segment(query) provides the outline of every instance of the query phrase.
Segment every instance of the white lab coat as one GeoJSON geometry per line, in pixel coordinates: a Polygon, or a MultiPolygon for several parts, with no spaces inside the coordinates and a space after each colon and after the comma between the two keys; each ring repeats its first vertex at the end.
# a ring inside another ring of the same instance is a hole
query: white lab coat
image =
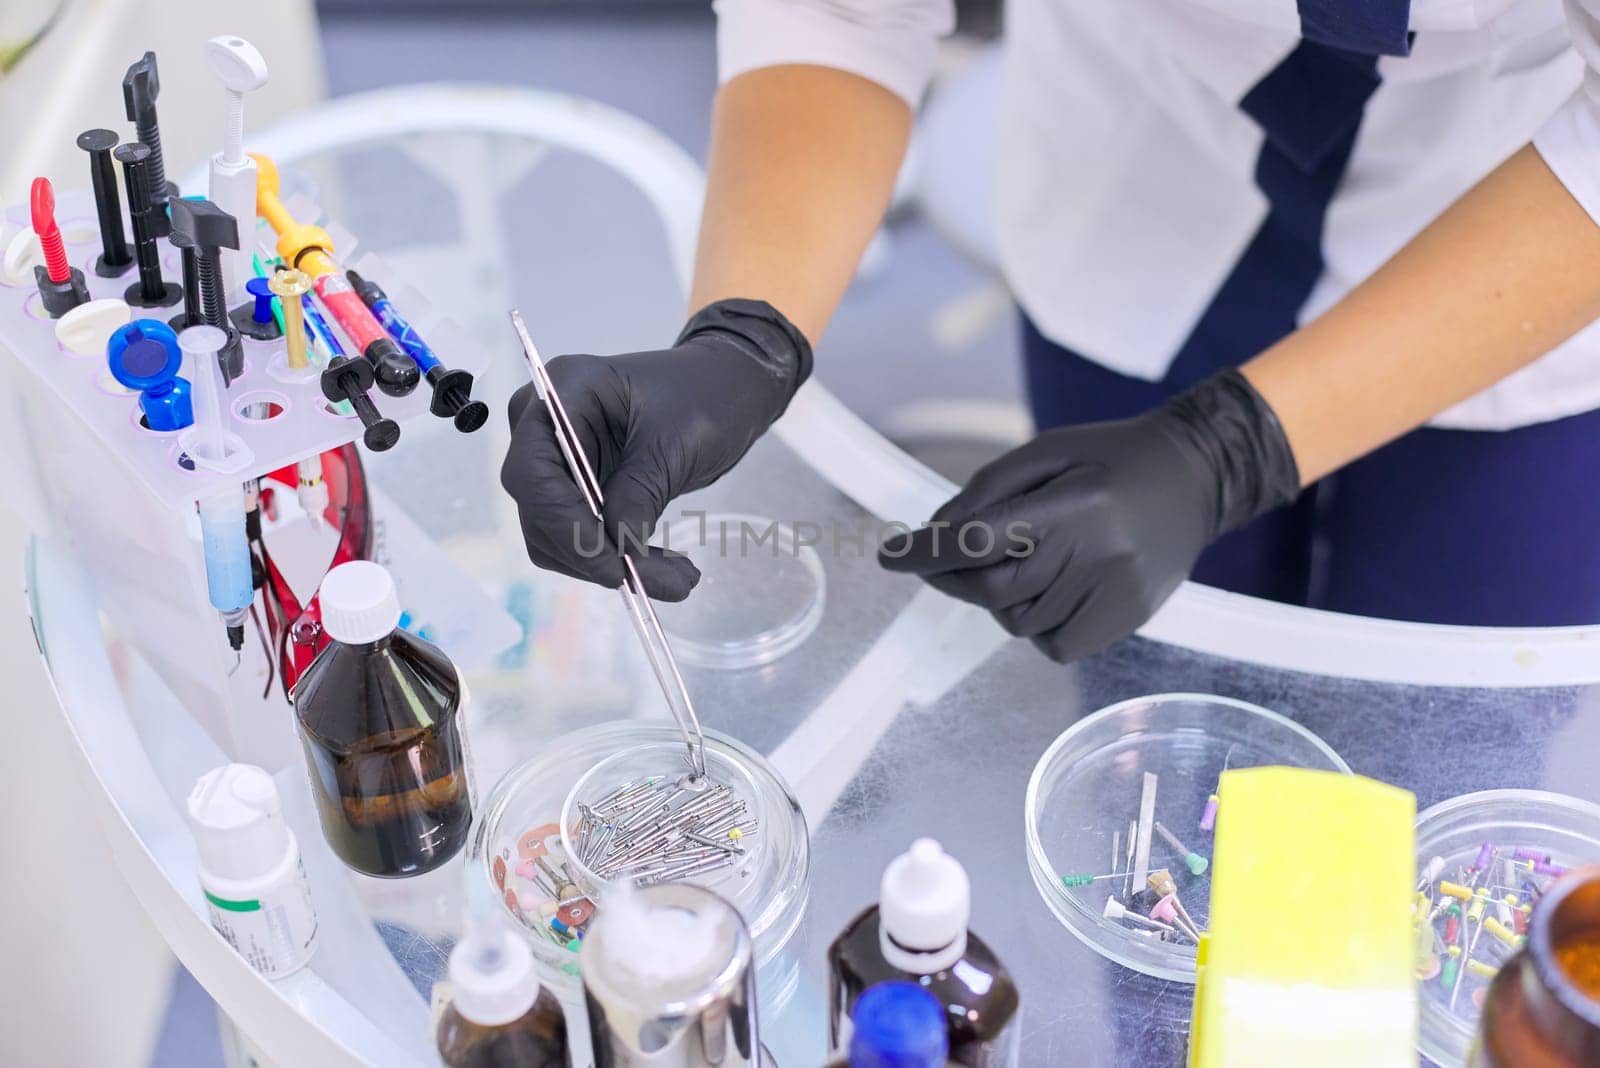
{"type": "MultiPolygon", "coordinates": [[[[1264,218],[1267,203],[1253,179],[1263,131],[1238,105],[1242,97],[1298,45],[1301,21],[1295,0],[1009,0],[1006,9],[1007,80],[996,181],[996,221],[1002,265],[1019,302],[1046,336],[1119,372],[1159,380],[1264,218]]],[[[1367,103],[1351,158],[1327,212],[1321,245],[1326,268],[1300,315],[1304,323],[1342,297],[1480,178],[1530,139],[1575,199],[1600,223],[1600,0],[1410,0],[1411,52],[1377,60],[1382,82],[1367,103]]],[[[717,0],[721,78],[763,66],[806,62],[845,69],[876,81],[916,106],[932,71],[938,39],[954,22],[950,0],[717,0]]],[[[1502,430],[1600,408],[1600,327],[1591,326],[1539,360],[1437,417],[1433,426],[1502,430]]]]}

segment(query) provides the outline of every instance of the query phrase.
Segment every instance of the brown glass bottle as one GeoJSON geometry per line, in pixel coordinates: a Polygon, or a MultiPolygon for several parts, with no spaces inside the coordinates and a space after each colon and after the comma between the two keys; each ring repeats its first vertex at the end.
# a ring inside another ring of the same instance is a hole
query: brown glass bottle
{"type": "Polygon", "coordinates": [[[1479,1022],[1478,1034],[1468,1061],[1471,1068],[1592,1068],[1600,1064],[1600,867],[1575,870],[1556,882],[1535,908],[1530,920],[1527,945],[1501,968],[1489,988],[1479,1022]]]}
{"type": "Polygon", "coordinates": [[[953,965],[927,975],[918,975],[895,968],[881,953],[879,908],[874,906],[864,911],[842,931],[829,949],[829,1047],[836,1048],[848,1038],[841,1025],[860,994],[879,981],[908,978],[927,988],[946,1008],[950,1063],[968,1068],[998,1068],[1016,1063],[1016,1032],[1010,1026],[1020,1004],[1017,988],[996,955],[976,936],[968,933],[965,954],[953,965]]]}
{"type": "Polygon", "coordinates": [[[471,807],[459,721],[461,689],[455,666],[435,646],[394,628],[400,614],[391,579],[378,565],[358,561],[335,569],[326,576],[320,594],[324,626],[333,640],[307,669],[295,688],[295,706],[323,831],[334,852],[352,869],[377,877],[405,877],[435,869],[459,851],[469,835],[471,807]]]}
{"type": "Polygon", "coordinates": [[[559,1001],[547,990],[541,988],[533,1004],[525,1014],[510,1023],[492,1026],[475,1023],[463,1016],[453,1002],[440,1017],[436,1037],[440,1057],[449,1068],[571,1068],[572,1064],[564,1017],[559,1001]]]}
{"type": "Polygon", "coordinates": [[[478,901],[469,912],[467,935],[451,950],[447,971],[454,996],[439,1020],[435,1036],[440,1057],[449,1068],[572,1068],[565,1017],[559,1001],[538,982],[532,950],[524,939],[495,922],[474,923],[484,905],[478,901]]]}
{"type": "Polygon", "coordinates": [[[945,1006],[950,1063],[968,1068],[1005,1068],[1018,1064],[1020,994],[1006,969],[986,943],[965,929],[970,909],[966,873],[930,839],[921,839],[887,867],[880,888],[880,903],[865,910],[846,926],[829,948],[829,1040],[832,1050],[848,1044],[850,1014],[857,998],[870,986],[890,979],[908,979],[926,988],[945,1006]]]}

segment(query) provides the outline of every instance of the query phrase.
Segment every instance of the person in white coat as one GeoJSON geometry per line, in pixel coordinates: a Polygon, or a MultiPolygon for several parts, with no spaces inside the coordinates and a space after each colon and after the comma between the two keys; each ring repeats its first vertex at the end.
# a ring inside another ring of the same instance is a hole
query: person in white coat
{"type": "MultiPolygon", "coordinates": [[[[1460,624],[1556,625],[1600,620],[1600,331],[1600,20],[1599,0],[1011,0],[1006,9],[1006,69],[995,206],[1003,268],[1020,306],[1030,399],[1041,434],[983,469],[921,529],[883,544],[882,563],[977,604],[1059,661],[1092,653],[1136,629],[1187,576],[1242,592],[1361,614],[1460,624]],[[1028,531],[1026,551],[1004,536],[980,553],[948,534],[971,524],[1028,531]]],[[[603,531],[584,519],[540,406],[520,396],[502,482],[517,500],[534,562],[615,586],[621,577],[615,553],[583,554],[576,547],[655,523],[670,498],[713,481],[733,465],[787,405],[887,203],[942,36],[953,24],[951,0],[719,0],[720,86],[690,321],[674,346],[654,353],[558,359],[551,372],[585,422],[608,500],[603,531]]],[[[686,597],[698,574],[688,559],[654,551],[641,568],[654,596],[686,597]]]]}

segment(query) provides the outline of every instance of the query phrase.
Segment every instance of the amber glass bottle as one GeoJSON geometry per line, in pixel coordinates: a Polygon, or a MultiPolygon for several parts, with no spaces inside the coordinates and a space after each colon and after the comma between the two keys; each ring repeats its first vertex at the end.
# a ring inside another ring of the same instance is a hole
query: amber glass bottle
{"type": "Polygon", "coordinates": [[[532,954],[523,938],[506,930],[477,931],[456,945],[450,956],[448,971],[454,998],[441,1016],[435,1036],[440,1057],[448,1068],[572,1068],[564,1015],[558,1000],[537,981],[532,954]]]}
{"type": "Polygon", "coordinates": [[[1600,1063],[1600,867],[1579,869],[1558,880],[1537,904],[1530,921],[1527,945],[1502,968],[1490,985],[1479,1022],[1479,1032],[1468,1063],[1474,1068],[1592,1068],[1600,1063]]]}
{"type": "Polygon", "coordinates": [[[295,686],[295,706],[323,831],[334,852],[352,869],[378,877],[410,877],[436,868],[458,852],[468,837],[471,807],[459,721],[461,686],[454,664],[437,648],[396,628],[401,613],[392,579],[381,566],[363,561],[341,565],[327,574],[319,594],[323,625],[331,639],[295,686]]]}
{"type": "Polygon", "coordinates": [[[850,1048],[853,1027],[851,1016],[858,998],[872,985],[891,980],[908,980],[928,990],[945,1009],[949,1061],[964,1068],[1012,1068],[1019,1063],[1019,992],[1008,972],[990,948],[967,930],[970,908],[970,888],[964,869],[931,839],[920,839],[886,868],[880,887],[880,901],[850,922],[829,947],[829,1038],[832,1049],[850,1048]]]}

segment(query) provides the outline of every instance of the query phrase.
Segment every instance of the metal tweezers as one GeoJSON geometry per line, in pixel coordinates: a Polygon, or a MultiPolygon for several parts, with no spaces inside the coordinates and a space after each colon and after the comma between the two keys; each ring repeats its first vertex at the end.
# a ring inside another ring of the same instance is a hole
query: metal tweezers
{"type": "MultiPolygon", "coordinates": [[[[624,579],[620,592],[648,660],[688,748],[691,773],[696,780],[705,776],[704,735],[670,646],[631,556],[623,551],[624,579]]],[[[602,521],[603,493],[543,362],[518,310],[508,312],[531,369],[535,388],[550,417],[561,453],[593,516],[602,521]]]]}

